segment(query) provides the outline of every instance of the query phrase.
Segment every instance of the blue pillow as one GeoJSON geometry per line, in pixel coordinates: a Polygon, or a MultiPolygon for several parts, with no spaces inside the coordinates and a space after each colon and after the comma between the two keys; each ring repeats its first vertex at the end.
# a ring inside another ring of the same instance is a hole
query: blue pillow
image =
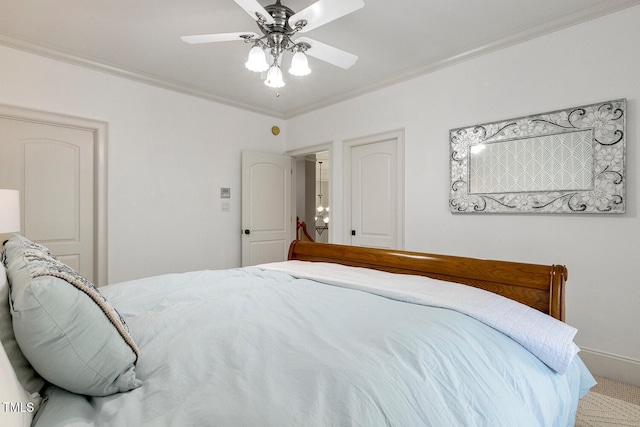
{"type": "Polygon", "coordinates": [[[138,388],[141,384],[134,371],[139,352],[123,319],[92,283],[58,260],[45,248],[17,234],[5,244],[7,273],[11,289],[12,313],[13,326],[16,340],[26,358],[40,375],[49,382],[74,393],[96,396],[103,396],[138,388]]]}

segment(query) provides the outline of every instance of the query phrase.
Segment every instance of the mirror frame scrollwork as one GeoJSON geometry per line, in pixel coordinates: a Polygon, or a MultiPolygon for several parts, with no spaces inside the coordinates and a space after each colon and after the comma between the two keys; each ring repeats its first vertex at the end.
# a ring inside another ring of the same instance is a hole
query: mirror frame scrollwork
{"type": "Polygon", "coordinates": [[[604,102],[502,121],[450,130],[450,174],[451,178],[449,206],[452,213],[625,213],[626,113],[626,98],[604,102]],[[540,166],[561,165],[553,174],[564,174],[563,159],[549,159],[555,155],[557,144],[564,144],[566,140],[569,146],[564,151],[582,151],[584,159],[572,159],[572,167],[579,163],[585,170],[576,171],[584,181],[576,187],[565,187],[558,182],[546,183],[540,188],[530,188],[525,185],[505,188],[501,183],[495,184],[495,174],[491,173],[494,184],[484,185],[491,180],[480,175],[479,167],[471,171],[473,165],[484,164],[471,156],[487,147],[491,148],[485,155],[501,156],[495,163],[505,170],[511,183],[514,175],[530,177],[539,173],[540,166]],[[535,155],[528,154],[525,161],[517,157],[524,151],[530,152],[537,151],[535,155]],[[536,156],[536,169],[528,170],[530,159],[536,156]],[[546,156],[541,161],[539,151],[546,156]]]}

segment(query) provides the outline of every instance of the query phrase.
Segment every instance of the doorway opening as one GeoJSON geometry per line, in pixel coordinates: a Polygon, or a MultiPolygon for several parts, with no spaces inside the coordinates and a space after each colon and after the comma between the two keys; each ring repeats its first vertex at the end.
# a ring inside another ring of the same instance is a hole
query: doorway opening
{"type": "Polygon", "coordinates": [[[329,243],[329,230],[331,226],[331,206],[330,188],[331,168],[329,150],[324,150],[296,157],[296,180],[295,184],[296,198],[296,215],[300,221],[305,223],[307,231],[314,241],[329,243]]]}

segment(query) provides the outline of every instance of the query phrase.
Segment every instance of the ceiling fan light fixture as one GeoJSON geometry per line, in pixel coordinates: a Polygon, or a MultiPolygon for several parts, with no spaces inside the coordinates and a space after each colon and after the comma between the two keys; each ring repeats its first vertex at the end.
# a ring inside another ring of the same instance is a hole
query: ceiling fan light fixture
{"type": "Polygon", "coordinates": [[[282,88],[285,84],[283,79],[283,75],[281,69],[275,62],[269,69],[267,73],[267,76],[264,82],[267,86],[274,88],[282,88]]]}
{"type": "Polygon", "coordinates": [[[254,45],[251,49],[249,53],[248,59],[245,65],[248,70],[256,72],[262,72],[268,70],[269,66],[266,60],[266,56],[264,51],[259,45],[254,45]]]}
{"type": "Polygon", "coordinates": [[[301,51],[296,51],[292,58],[291,65],[289,72],[290,74],[296,76],[305,76],[310,74],[311,70],[308,65],[308,60],[305,54],[301,51]]]}
{"type": "Polygon", "coordinates": [[[261,73],[267,71],[267,78],[263,81],[267,87],[278,88],[285,86],[280,66],[283,54],[289,52],[293,54],[289,74],[296,76],[305,76],[311,73],[306,53],[320,60],[345,69],[355,64],[357,56],[306,37],[297,37],[298,33],[304,33],[356,11],[364,6],[364,0],[315,0],[312,4],[297,12],[282,4],[282,0],[275,0],[275,3],[263,7],[258,0],[233,0],[255,20],[260,32],[239,32],[195,35],[180,37],[184,42],[192,44],[240,40],[252,45],[245,66],[248,70],[261,73]]]}

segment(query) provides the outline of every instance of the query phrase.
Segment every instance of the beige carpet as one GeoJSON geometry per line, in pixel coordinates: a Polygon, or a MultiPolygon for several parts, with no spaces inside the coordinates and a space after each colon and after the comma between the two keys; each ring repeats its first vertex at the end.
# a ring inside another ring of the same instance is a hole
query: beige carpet
{"type": "Polygon", "coordinates": [[[580,401],[576,418],[575,427],[604,427],[611,426],[640,427],[640,388],[625,384],[601,377],[596,377],[598,384],[580,401]]]}

